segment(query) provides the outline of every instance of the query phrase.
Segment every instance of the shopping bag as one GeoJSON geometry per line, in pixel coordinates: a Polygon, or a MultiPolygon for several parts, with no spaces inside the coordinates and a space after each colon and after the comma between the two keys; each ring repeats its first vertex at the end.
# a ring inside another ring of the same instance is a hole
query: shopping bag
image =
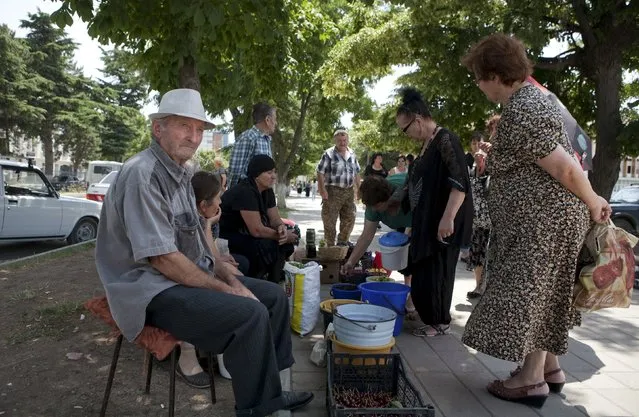
{"type": "Polygon", "coordinates": [[[285,277],[285,284],[286,294],[288,298],[291,317],[291,328],[297,333],[303,336],[311,332],[315,327],[319,318],[320,312],[320,274],[321,266],[315,262],[311,262],[304,264],[297,262],[286,262],[284,267],[285,277]]]}
{"type": "Polygon", "coordinates": [[[605,308],[628,308],[631,303],[635,271],[634,273],[635,261],[633,249],[639,239],[610,222],[603,224],[595,224],[587,234],[585,245],[594,262],[582,268],[574,288],[574,306],[581,311],[593,311],[605,308]]]}

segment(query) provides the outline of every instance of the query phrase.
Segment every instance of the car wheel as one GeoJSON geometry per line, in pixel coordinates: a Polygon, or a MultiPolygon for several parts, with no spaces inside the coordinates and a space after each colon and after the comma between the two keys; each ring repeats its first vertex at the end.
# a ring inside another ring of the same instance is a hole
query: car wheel
{"type": "Polygon", "coordinates": [[[636,230],[633,226],[628,220],[621,218],[617,219],[614,219],[613,222],[616,226],[623,229],[632,234],[636,234],[636,230]]]}
{"type": "Polygon", "coordinates": [[[75,244],[95,239],[97,235],[98,222],[94,219],[90,218],[83,218],[78,222],[69,236],[66,240],[71,244],[75,244]]]}

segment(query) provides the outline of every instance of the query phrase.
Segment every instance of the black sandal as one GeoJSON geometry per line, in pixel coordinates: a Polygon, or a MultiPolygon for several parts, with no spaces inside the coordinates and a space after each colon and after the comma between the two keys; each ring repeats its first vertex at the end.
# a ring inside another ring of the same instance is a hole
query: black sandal
{"type": "Polygon", "coordinates": [[[467,298],[470,299],[475,299],[480,297],[484,294],[475,291],[471,291],[467,293],[467,298]]]}

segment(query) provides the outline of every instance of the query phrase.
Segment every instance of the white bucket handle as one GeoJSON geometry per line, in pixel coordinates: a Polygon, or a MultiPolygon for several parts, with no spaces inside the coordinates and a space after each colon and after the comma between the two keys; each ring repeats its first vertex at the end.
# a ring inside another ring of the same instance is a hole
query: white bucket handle
{"type": "Polygon", "coordinates": [[[371,331],[375,331],[377,326],[375,325],[363,325],[357,322],[342,315],[335,310],[334,309],[333,314],[333,315],[343,319],[366,330],[371,331]]]}

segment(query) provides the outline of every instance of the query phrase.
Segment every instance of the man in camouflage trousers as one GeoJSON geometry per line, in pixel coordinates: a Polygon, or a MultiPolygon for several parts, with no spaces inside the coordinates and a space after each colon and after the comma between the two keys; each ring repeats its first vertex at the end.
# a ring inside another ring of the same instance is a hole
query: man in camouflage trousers
{"type": "Polygon", "coordinates": [[[356,207],[355,202],[360,181],[360,166],[354,153],[348,146],[349,136],[345,130],[339,129],[334,134],[335,146],[328,149],[324,152],[317,168],[318,190],[322,198],[322,218],[324,229],[324,239],[327,246],[334,246],[336,237],[336,225],[338,217],[340,218],[340,232],[338,238],[338,243],[348,242],[355,223],[356,215],[356,207]]]}

